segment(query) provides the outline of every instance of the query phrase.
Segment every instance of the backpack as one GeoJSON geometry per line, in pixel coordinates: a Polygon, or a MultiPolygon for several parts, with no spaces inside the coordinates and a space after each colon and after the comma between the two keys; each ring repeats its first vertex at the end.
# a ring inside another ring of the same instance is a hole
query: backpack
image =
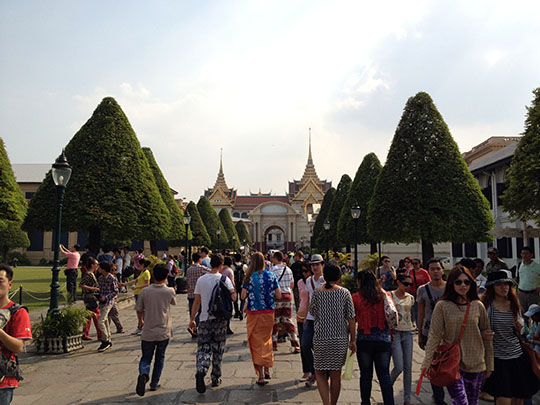
{"type": "MultiPolygon", "coordinates": [[[[6,357],[2,350],[0,357],[0,378],[3,380],[4,377],[15,377],[19,381],[23,380],[20,369],[17,355],[14,354],[15,360],[6,357]]],[[[10,313],[10,317],[14,315],[19,309],[24,308],[28,312],[27,307],[19,305],[20,304],[15,304],[7,308],[10,313]]]]}
{"type": "Polygon", "coordinates": [[[222,275],[220,279],[213,288],[209,304],[208,314],[218,319],[227,320],[231,319],[233,310],[232,300],[232,296],[230,291],[225,283],[227,275],[222,275]]]}
{"type": "Polygon", "coordinates": [[[173,263],[172,272],[175,276],[178,275],[179,272],[178,267],[174,261],[173,263]]]}

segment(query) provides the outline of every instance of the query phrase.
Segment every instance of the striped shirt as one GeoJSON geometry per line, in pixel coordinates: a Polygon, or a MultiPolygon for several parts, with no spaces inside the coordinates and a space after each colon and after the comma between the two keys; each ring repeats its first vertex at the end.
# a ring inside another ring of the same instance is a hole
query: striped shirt
{"type": "Polygon", "coordinates": [[[282,293],[291,294],[291,288],[290,286],[294,279],[293,274],[290,268],[285,265],[281,264],[282,265],[277,265],[273,266],[271,270],[276,276],[279,282],[280,288],[282,293]]]}
{"type": "Polygon", "coordinates": [[[514,319],[512,311],[499,311],[492,305],[488,311],[488,315],[494,335],[493,340],[494,357],[504,360],[512,359],[520,357],[522,355],[522,351],[519,340],[514,329],[514,319]]]}

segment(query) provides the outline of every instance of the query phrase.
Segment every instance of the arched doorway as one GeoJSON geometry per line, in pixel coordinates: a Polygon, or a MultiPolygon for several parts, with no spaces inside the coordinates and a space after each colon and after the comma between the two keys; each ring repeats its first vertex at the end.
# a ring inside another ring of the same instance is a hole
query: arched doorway
{"type": "Polygon", "coordinates": [[[272,225],[267,228],[264,232],[265,253],[266,252],[273,249],[281,250],[285,250],[286,244],[285,235],[285,231],[281,227],[276,225],[272,225]]]}

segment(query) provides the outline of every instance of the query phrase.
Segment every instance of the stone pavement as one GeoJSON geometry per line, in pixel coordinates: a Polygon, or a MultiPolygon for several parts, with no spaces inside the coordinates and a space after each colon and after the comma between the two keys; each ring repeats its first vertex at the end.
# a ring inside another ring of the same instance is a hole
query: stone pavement
{"type": "MultiPolygon", "coordinates": [[[[277,353],[270,383],[263,387],[257,386],[248,346],[245,323],[235,319],[230,322],[235,334],[228,337],[222,368],[223,372],[221,387],[210,388],[209,375],[206,379],[208,387],[205,394],[198,394],[195,389],[195,363],[196,341],[192,340],[186,329],[188,323],[187,300],[186,295],[177,295],[178,304],[173,310],[174,337],[167,348],[165,365],[161,379],[161,388],[155,392],[147,392],[143,398],[134,394],[140,356],[140,338],[129,334],[136,326],[136,317],[132,300],[125,303],[119,314],[127,334],[113,334],[113,347],[104,353],[97,353],[98,341],[85,342],[84,349],[65,355],[39,355],[33,352],[33,346],[27,346],[28,353],[20,355],[24,379],[14,395],[13,405],[48,404],[113,404],[133,402],[155,404],[310,404],[321,403],[316,387],[307,388],[297,379],[302,375],[300,356],[292,353],[289,344],[281,344],[277,353]]],[[[415,397],[414,392],[419,375],[419,367],[424,354],[415,343],[413,366],[413,404],[431,404],[431,394],[428,381],[424,381],[420,397],[415,397]]],[[[339,404],[360,404],[358,367],[356,361],[352,381],[343,381],[339,404]]],[[[394,386],[395,404],[402,403],[402,378],[400,377],[394,386]]],[[[383,403],[378,383],[374,381],[372,392],[372,403],[383,403]]],[[[95,339],[95,331],[92,326],[91,334],[95,339]]]]}

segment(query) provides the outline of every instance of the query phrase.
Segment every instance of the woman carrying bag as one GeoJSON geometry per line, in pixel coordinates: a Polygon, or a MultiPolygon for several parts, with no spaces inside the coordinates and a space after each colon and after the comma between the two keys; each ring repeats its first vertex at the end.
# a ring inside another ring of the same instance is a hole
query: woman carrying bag
{"type": "MultiPolygon", "coordinates": [[[[429,368],[437,362],[432,363],[436,351],[442,351],[445,345],[451,346],[459,342],[459,346],[452,353],[450,362],[455,361],[459,364],[459,371],[451,384],[446,384],[453,405],[477,405],[484,374],[488,378],[493,370],[493,356],[492,335],[486,309],[478,297],[476,284],[470,272],[466,267],[458,265],[450,272],[443,296],[437,303],[433,312],[423,366],[427,375],[433,383],[437,375],[429,368]]],[[[446,372],[445,367],[441,367],[441,371],[446,372]]]]}
{"type": "Polygon", "coordinates": [[[484,383],[484,391],[495,397],[497,405],[521,405],[524,399],[531,398],[537,391],[539,387],[539,382],[532,370],[526,353],[522,350],[518,334],[521,327],[518,322],[519,312],[519,302],[513,288],[516,285],[507,269],[489,273],[486,285],[486,291],[481,300],[487,309],[489,318],[494,335],[493,341],[494,359],[494,372],[484,383]]]}

